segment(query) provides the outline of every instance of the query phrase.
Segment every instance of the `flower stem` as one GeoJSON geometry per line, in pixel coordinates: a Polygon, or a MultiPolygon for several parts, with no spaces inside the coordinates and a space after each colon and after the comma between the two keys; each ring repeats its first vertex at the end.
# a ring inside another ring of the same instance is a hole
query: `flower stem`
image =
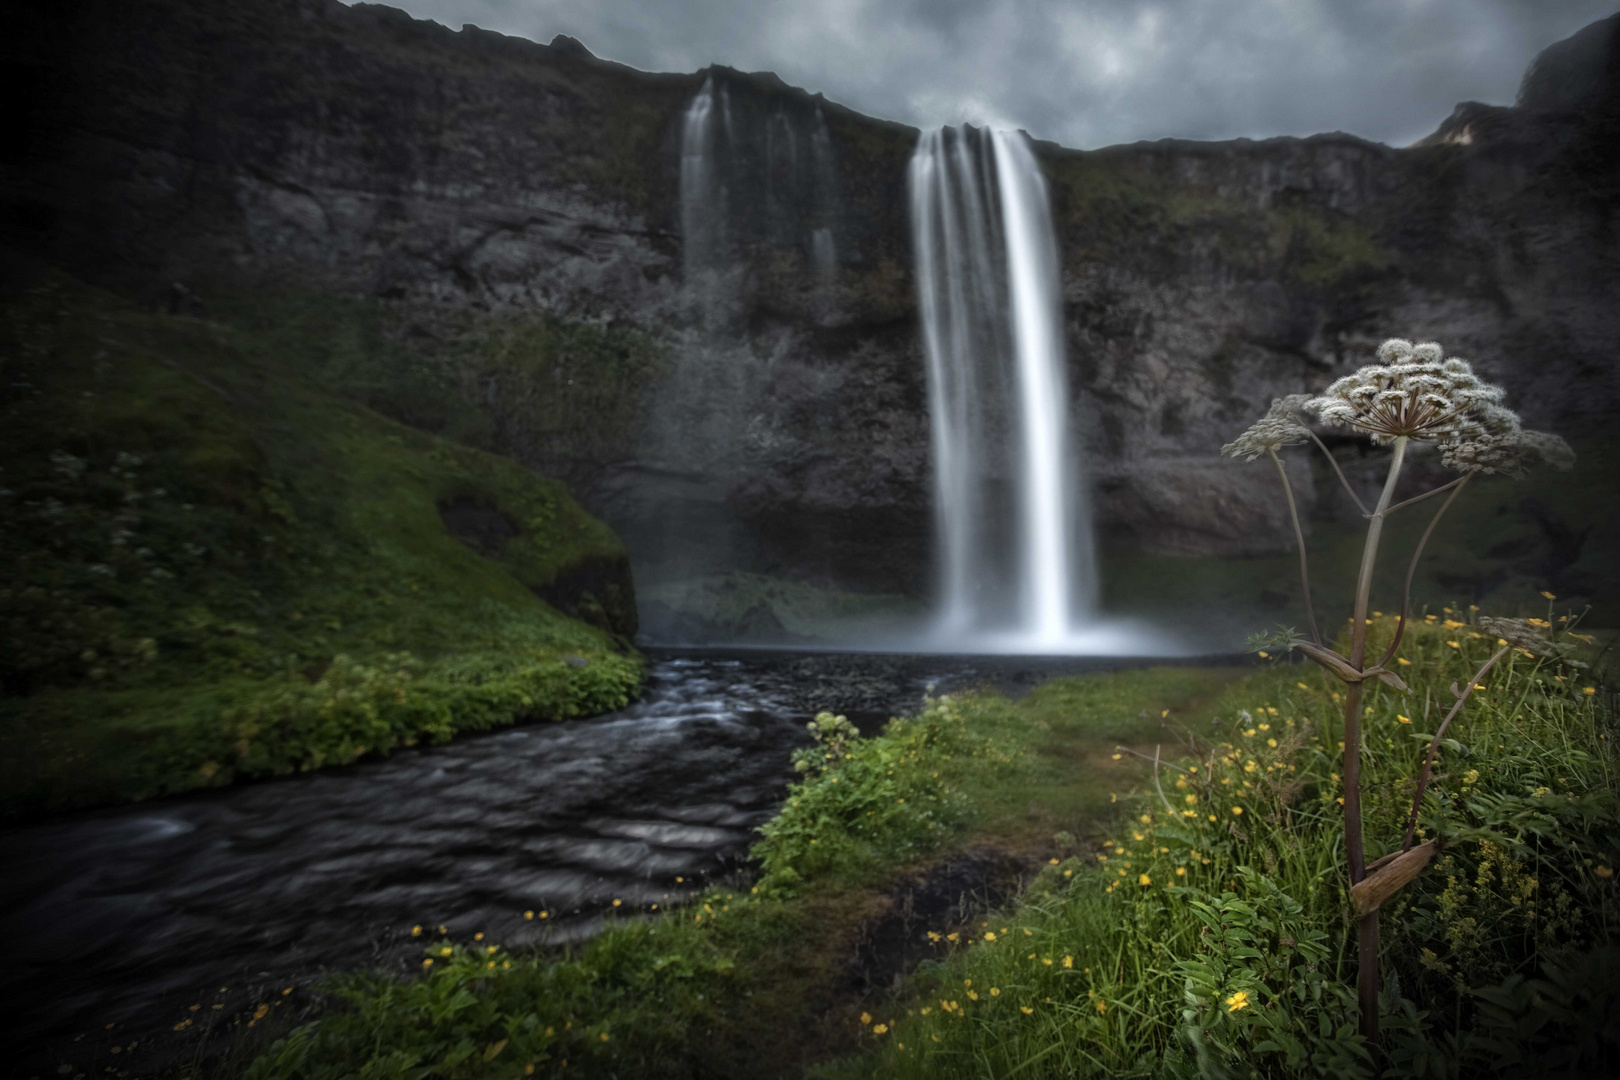
{"type": "MultiPolygon", "coordinates": [[[[1360,801],[1361,721],[1362,681],[1347,684],[1344,717],[1344,799],[1346,852],[1351,885],[1359,883],[1366,875],[1360,801]]],[[[1370,516],[1358,581],[1352,620],[1350,665],[1361,670],[1365,660],[1368,609],[1373,575],[1384,522],[1401,471],[1408,438],[1397,436],[1389,471],[1376,509],[1370,516]]],[[[1378,1040],[1378,927],[1376,911],[1358,919],[1358,997],[1360,1008],[1360,1031],[1371,1045],[1378,1040]]]]}
{"type": "Polygon", "coordinates": [[[1268,448],[1268,453],[1278,472],[1284,491],[1299,552],[1300,568],[1304,603],[1312,639],[1317,645],[1321,646],[1322,641],[1314,614],[1305,543],[1295,501],[1284,465],[1273,449],[1268,448]]]}
{"type": "Polygon", "coordinates": [[[1296,420],[1325,455],[1344,489],[1355,503],[1364,516],[1369,512],[1345,476],[1335,457],[1313,430],[1295,414],[1296,420]]]}
{"type": "Polygon", "coordinates": [[[1405,500],[1393,506],[1386,512],[1386,516],[1391,515],[1404,508],[1422,501],[1447,490],[1458,487],[1465,483],[1472,474],[1467,473],[1447,483],[1422,494],[1405,500]]]}
{"type": "Polygon", "coordinates": [[[1386,666],[1394,656],[1401,642],[1410,612],[1410,597],[1412,584],[1417,566],[1428,541],[1440,519],[1465,486],[1473,474],[1465,474],[1451,484],[1432,490],[1428,495],[1435,494],[1449,486],[1453,490],[1431,520],[1414,551],[1405,579],[1402,604],[1395,633],[1390,644],[1378,666],[1386,666]]]}
{"type": "Polygon", "coordinates": [[[1403,844],[1402,851],[1410,850],[1413,845],[1416,825],[1421,804],[1437,753],[1438,745],[1446,730],[1478,683],[1499,660],[1510,650],[1511,646],[1503,646],[1469,679],[1468,686],[1461,693],[1432,738],[1420,775],[1403,844]]]}

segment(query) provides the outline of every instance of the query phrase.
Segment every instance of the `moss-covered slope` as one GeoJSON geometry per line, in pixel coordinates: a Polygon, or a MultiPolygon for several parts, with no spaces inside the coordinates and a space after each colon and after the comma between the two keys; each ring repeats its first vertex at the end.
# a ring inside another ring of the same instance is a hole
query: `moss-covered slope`
{"type": "Polygon", "coordinates": [[[635,692],[641,670],[623,639],[634,630],[634,602],[623,548],[607,527],[584,513],[562,488],[503,459],[395,424],[308,379],[311,359],[279,340],[195,318],[150,313],[66,279],[52,278],[0,307],[0,466],[0,801],[8,815],[152,795],[349,761],[369,753],[526,719],[555,719],[617,708],[635,692]]]}

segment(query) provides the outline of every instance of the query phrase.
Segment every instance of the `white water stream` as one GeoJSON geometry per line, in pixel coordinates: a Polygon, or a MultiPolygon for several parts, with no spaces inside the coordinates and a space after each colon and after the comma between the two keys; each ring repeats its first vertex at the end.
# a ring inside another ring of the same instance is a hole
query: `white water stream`
{"type": "Polygon", "coordinates": [[[1136,634],[1097,619],[1098,574],[1083,461],[1070,429],[1058,257],[1045,179],[1025,134],[961,127],[923,133],[912,159],[909,177],[922,335],[928,366],[940,566],[940,602],[936,636],[941,647],[1003,651],[1056,652],[1137,651],[1136,634]]]}

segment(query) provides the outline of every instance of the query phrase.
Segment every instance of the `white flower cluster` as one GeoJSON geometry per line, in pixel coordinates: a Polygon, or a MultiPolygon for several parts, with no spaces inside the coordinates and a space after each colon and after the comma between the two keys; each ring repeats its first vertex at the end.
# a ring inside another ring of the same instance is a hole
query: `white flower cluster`
{"type": "Polygon", "coordinates": [[[1274,400],[1267,414],[1221,451],[1225,455],[1251,459],[1310,437],[1296,415],[1301,412],[1312,413],[1325,424],[1350,428],[1383,445],[1400,438],[1437,444],[1445,466],[1459,472],[1521,474],[1530,465],[1541,463],[1568,470],[1574,462],[1574,452],[1557,436],[1523,429],[1517,415],[1502,405],[1503,389],[1480,380],[1466,360],[1446,357],[1439,343],[1414,344],[1402,339],[1388,339],[1377,349],[1378,361],[1332,383],[1320,396],[1293,395],[1274,400]]]}
{"type": "Polygon", "coordinates": [[[1548,433],[1516,428],[1502,433],[1485,433],[1472,438],[1441,444],[1441,460],[1447,467],[1462,473],[1500,473],[1515,476],[1523,475],[1527,468],[1536,464],[1546,464],[1567,472],[1573,465],[1576,454],[1562,438],[1548,433]]]}
{"type": "Polygon", "coordinates": [[[1248,460],[1253,460],[1262,454],[1306,441],[1309,437],[1309,432],[1296,417],[1297,412],[1309,404],[1309,395],[1295,394],[1273,400],[1268,413],[1232,442],[1222,447],[1222,456],[1241,456],[1248,460]]]}
{"type": "Polygon", "coordinates": [[[1505,434],[1518,428],[1518,416],[1500,405],[1503,389],[1479,380],[1466,360],[1443,357],[1443,347],[1433,342],[1416,345],[1401,339],[1389,339],[1378,348],[1379,364],[1369,365],[1336,381],[1306,406],[1325,423],[1354,429],[1370,436],[1375,443],[1389,443],[1401,437],[1419,441],[1453,444],[1486,434],[1505,434]]]}

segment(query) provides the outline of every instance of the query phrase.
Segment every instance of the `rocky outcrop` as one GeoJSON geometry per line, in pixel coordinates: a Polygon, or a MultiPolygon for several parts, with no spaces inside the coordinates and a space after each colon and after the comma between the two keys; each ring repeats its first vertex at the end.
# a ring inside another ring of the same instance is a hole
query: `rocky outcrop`
{"type": "MultiPolygon", "coordinates": [[[[551,320],[643,335],[659,354],[576,408],[639,417],[609,430],[566,421],[574,388],[555,353],[536,354],[546,409],[478,372],[461,385],[495,419],[496,449],[559,476],[622,533],[640,569],[741,567],[886,589],[924,587],[931,530],[925,374],[917,341],[904,170],[917,132],[862,116],[765,76],[716,68],[690,75],[651,75],[598,59],[570,38],[544,46],[467,27],[458,32],[379,6],[318,0],[160,0],[134,6],[88,1],[36,7],[4,48],[21,104],[0,191],[12,241],[160,302],[175,280],[194,290],[293,284],[379,302],[401,351],[453,367],[466,360],[469,316],[551,320]],[[683,257],[680,197],[683,114],[708,79],[728,96],[737,149],[722,180],[731,206],[726,256],[699,290],[683,257]],[[801,190],[783,176],[779,146],[818,138],[827,182],[801,190]]],[[[1080,152],[1040,143],[1062,244],[1071,383],[1106,539],[1189,555],[1277,551],[1287,533],[1263,473],[1221,461],[1215,451],[1273,395],[1316,387],[1365,360],[1385,335],[1436,338],[1506,385],[1530,421],[1576,435],[1600,425],[1620,400],[1613,302],[1620,289],[1616,240],[1617,16],[1543,53],[1513,108],[1465,104],[1419,145],[1399,150],[1344,135],[1207,143],[1168,140],[1080,152]]],[[[1323,478],[1302,480],[1308,507],[1323,478]]]]}

